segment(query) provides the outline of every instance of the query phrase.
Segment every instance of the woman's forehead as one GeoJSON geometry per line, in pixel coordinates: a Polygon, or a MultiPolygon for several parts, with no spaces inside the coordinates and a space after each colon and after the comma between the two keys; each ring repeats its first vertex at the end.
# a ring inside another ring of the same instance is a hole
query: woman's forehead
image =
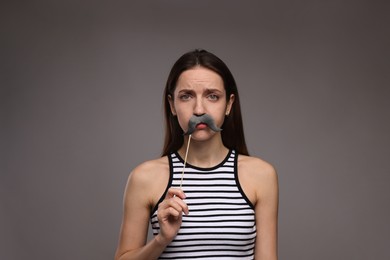
{"type": "Polygon", "coordinates": [[[192,89],[201,87],[204,88],[224,90],[224,86],[222,78],[218,74],[211,70],[206,68],[200,67],[195,67],[195,68],[184,71],[179,77],[177,82],[176,89],[177,90],[185,88],[189,88],[192,89]]]}

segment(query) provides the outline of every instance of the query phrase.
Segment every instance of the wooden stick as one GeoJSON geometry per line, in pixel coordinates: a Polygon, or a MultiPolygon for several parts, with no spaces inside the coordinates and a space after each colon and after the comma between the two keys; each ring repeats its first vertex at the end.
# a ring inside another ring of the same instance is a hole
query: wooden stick
{"type": "Polygon", "coordinates": [[[186,150],[184,161],[184,165],[183,166],[181,179],[180,184],[180,190],[182,187],[183,180],[184,176],[184,172],[186,165],[187,159],[189,148],[190,143],[191,139],[191,135],[189,135],[189,137],[186,150]]]}

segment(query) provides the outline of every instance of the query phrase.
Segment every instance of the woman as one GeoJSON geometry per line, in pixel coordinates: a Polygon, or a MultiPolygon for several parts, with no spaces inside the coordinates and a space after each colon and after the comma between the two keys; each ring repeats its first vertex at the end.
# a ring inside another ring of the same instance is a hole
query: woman
{"type": "Polygon", "coordinates": [[[119,260],[134,259],[189,259],[193,258],[210,259],[242,259],[273,260],[277,259],[277,236],[278,186],[277,175],[272,165],[258,158],[249,156],[244,137],[239,98],[235,81],[227,66],[218,57],[204,50],[195,50],[180,57],[174,65],[167,80],[164,96],[166,127],[165,142],[161,158],[143,163],[135,168],[130,175],[124,197],[124,213],[119,242],[115,258],[119,260]],[[211,121],[199,121],[191,135],[184,135],[189,129],[189,121],[207,115],[211,121]],[[147,242],[148,225],[150,220],[155,238],[147,242]],[[223,131],[210,127],[212,123],[223,131]]]}

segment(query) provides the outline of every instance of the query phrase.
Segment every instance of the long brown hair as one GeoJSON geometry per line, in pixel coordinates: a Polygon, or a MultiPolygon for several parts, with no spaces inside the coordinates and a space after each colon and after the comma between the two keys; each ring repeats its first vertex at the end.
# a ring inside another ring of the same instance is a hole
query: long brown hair
{"type": "Polygon", "coordinates": [[[223,80],[226,93],[226,99],[228,100],[232,93],[235,97],[230,114],[226,116],[222,127],[223,131],[221,133],[223,144],[230,149],[234,149],[240,154],[249,155],[246,144],[244,135],[240,104],[238,92],[235,80],[231,72],[223,61],[213,54],[205,50],[198,49],[188,52],[183,55],[174,63],[167,80],[163,97],[165,121],[165,137],[162,157],[176,151],[182,146],[184,141],[183,132],[178,122],[177,117],[172,114],[168,99],[169,94],[173,98],[178,79],[181,73],[196,66],[200,66],[211,70],[220,75],[223,80]]]}

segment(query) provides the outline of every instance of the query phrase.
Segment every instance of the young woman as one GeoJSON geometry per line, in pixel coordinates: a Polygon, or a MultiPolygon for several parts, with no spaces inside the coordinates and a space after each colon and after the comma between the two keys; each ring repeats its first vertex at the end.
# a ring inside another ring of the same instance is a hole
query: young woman
{"type": "Polygon", "coordinates": [[[124,197],[124,212],[119,241],[115,259],[119,260],[136,259],[238,259],[277,260],[278,179],[276,173],[272,165],[258,158],[249,156],[244,137],[238,92],[234,78],[225,63],[213,54],[204,50],[195,50],[182,55],[174,65],[167,80],[164,96],[166,127],[165,142],[161,158],[145,162],[135,168],[130,175],[124,197]],[[200,118],[206,114],[212,120],[198,123],[191,135],[183,135],[188,131],[190,118],[200,118]],[[149,220],[152,226],[154,238],[147,242],[149,220]],[[213,123],[223,131],[217,131],[209,125],[213,123]]]}

